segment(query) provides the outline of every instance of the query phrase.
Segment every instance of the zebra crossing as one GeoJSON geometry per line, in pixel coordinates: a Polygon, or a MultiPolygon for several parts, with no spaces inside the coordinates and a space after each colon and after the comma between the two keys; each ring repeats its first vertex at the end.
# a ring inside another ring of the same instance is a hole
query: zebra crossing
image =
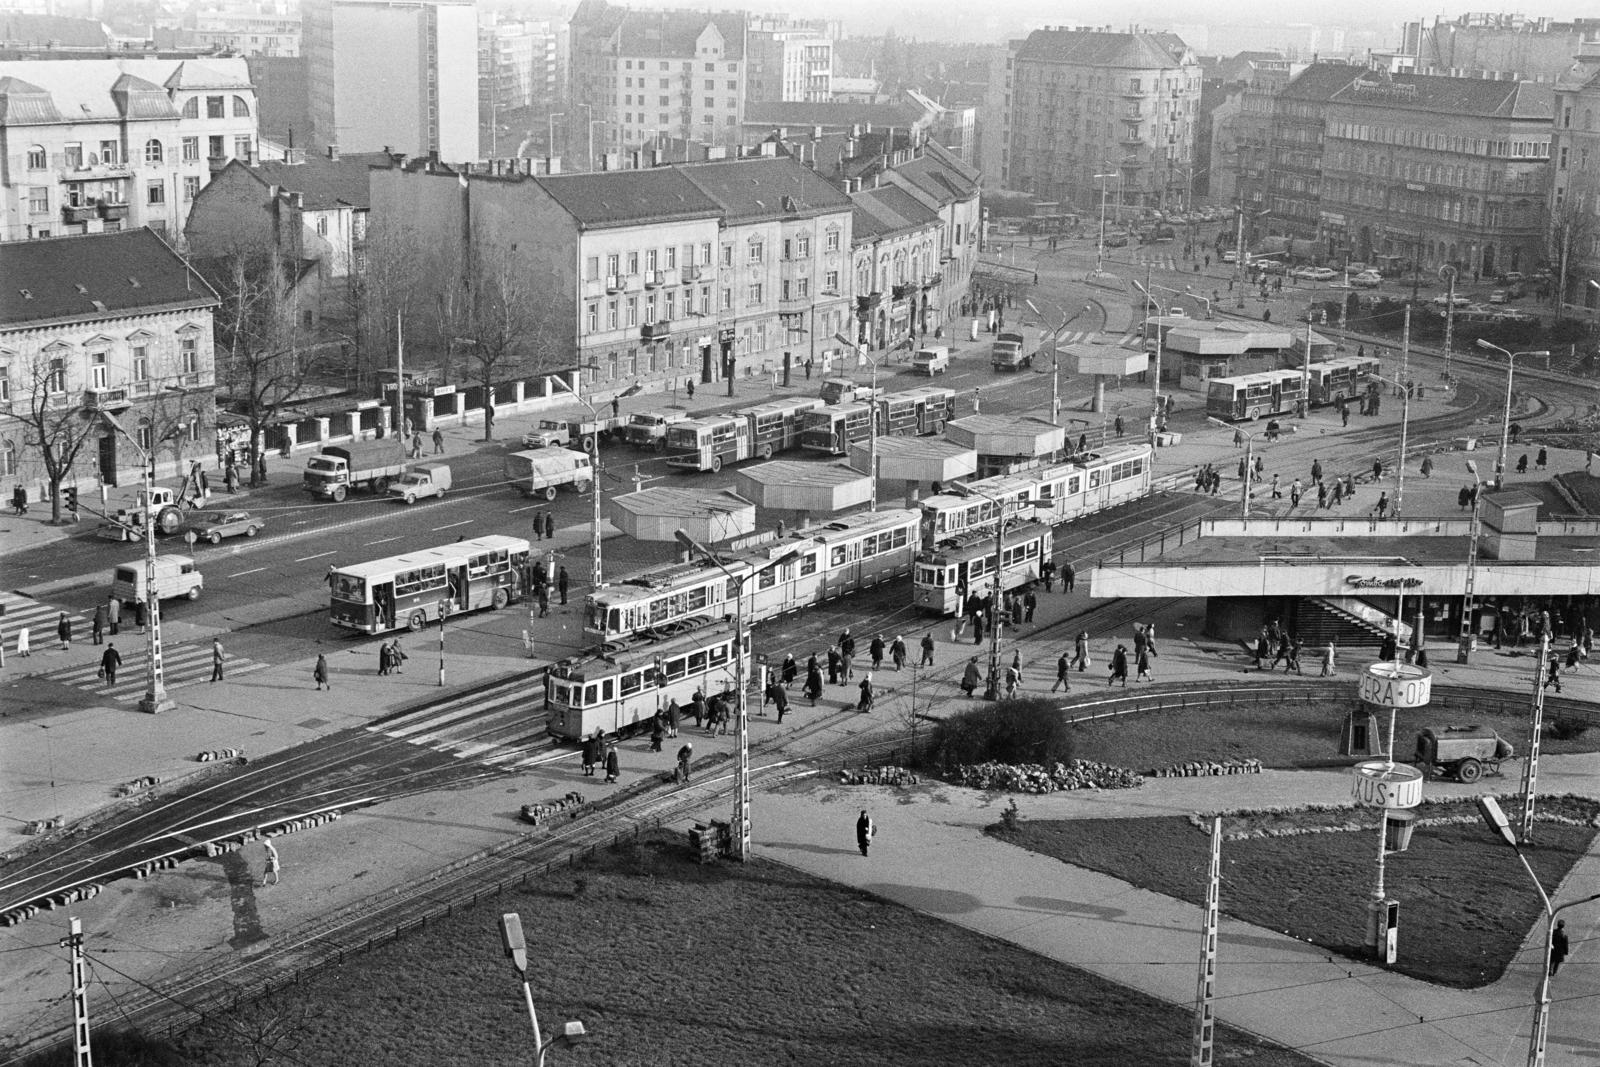
{"type": "Polygon", "coordinates": [[[1177,271],[1185,268],[1180,264],[1179,257],[1173,253],[1139,250],[1134,252],[1130,258],[1132,263],[1143,266],[1148,265],[1158,270],[1177,271]]]}
{"type": "MultiPolygon", "coordinates": [[[[122,660],[114,686],[98,676],[105,645],[93,645],[86,632],[78,636],[65,654],[79,661],[72,665],[40,672],[35,676],[95,694],[97,698],[125,702],[137,701],[145,695],[147,684],[147,665],[145,637],[125,624],[120,635],[106,640],[115,643],[122,660]]],[[[209,680],[212,674],[212,652],[209,643],[164,644],[162,657],[164,684],[169,691],[209,680]]],[[[225,681],[266,668],[268,664],[228,654],[225,660],[225,681]]]]}
{"type": "Polygon", "coordinates": [[[368,731],[465,760],[469,760],[506,770],[519,769],[547,762],[551,758],[546,714],[542,706],[542,692],[539,681],[520,678],[366,726],[368,731]]]}
{"type": "Polygon", "coordinates": [[[0,591],[0,606],[4,609],[0,619],[0,637],[8,657],[14,653],[21,630],[28,629],[32,654],[30,660],[58,646],[57,629],[60,615],[64,612],[72,622],[74,640],[88,640],[92,631],[92,619],[85,614],[9,591],[0,591]]]}

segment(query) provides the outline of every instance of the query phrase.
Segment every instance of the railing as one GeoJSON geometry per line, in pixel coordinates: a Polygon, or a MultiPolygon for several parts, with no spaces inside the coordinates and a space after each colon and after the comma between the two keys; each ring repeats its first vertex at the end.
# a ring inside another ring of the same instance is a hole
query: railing
{"type": "Polygon", "coordinates": [[[1158,558],[1167,551],[1197,540],[1203,535],[1202,530],[1205,519],[1182,524],[1175,529],[1163,529],[1155,534],[1149,535],[1132,544],[1120,547],[1114,556],[1108,554],[1100,557],[1096,562],[1096,566],[1124,566],[1130,563],[1143,563],[1152,558],[1158,558]]]}

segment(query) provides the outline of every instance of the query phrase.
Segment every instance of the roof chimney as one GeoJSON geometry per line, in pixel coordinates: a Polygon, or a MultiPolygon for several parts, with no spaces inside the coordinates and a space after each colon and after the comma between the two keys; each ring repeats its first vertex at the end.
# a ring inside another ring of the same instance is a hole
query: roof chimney
{"type": "Polygon", "coordinates": [[[334,162],[338,162],[340,158],[340,152],[338,144],[329,144],[326,148],[326,155],[328,160],[334,162]]]}

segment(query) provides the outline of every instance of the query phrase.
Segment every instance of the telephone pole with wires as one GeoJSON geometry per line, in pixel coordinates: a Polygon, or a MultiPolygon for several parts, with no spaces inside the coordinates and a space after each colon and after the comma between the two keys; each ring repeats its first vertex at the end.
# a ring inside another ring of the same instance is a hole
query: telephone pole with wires
{"type": "Polygon", "coordinates": [[[87,982],[81,919],[70,917],[69,935],[60,940],[59,946],[70,949],[70,963],[72,975],[72,997],[74,1021],[74,1067],[92,1067],[86,986],[87,982]]]}

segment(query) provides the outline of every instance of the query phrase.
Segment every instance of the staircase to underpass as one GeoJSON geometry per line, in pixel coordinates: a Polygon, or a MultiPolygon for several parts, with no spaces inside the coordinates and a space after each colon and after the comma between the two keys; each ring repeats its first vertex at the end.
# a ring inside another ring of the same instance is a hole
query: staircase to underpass
{"type": "MultiPolygon", "coordinates": [[[[1309,650],[1326,645],[1331,640],[1340,648],[1378,646],[1394,629],[1394,618],[1359,597],[1305,597],[1297,602],[1292,630],[1309,650]]],[[[1399,642],[1403,648],[1410,639],[1413,627],[1403,622],[1399,626],[1399,642]]]]}

